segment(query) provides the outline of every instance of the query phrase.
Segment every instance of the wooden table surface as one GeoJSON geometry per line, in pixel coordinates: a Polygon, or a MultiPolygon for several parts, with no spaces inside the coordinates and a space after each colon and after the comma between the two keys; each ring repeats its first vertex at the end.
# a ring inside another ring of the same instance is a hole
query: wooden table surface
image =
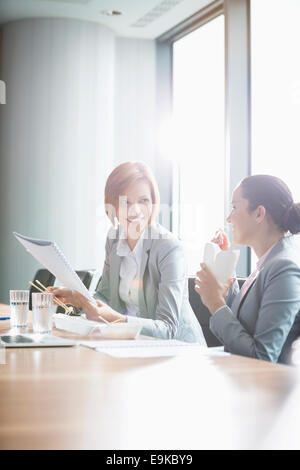
{"type": "MultiPolygon", "coordinates": [[[[295,367],[280,365],[237,356],[219,357],[195,353],[180,357],[147,359],[119,359],[110,357],[81,346],[68,348],[23,348],[5,349],[5,364],[0,364],[0,449],[221,449],[300,448],[300,370],[295,367]]],[[[53,329],[54,334],[75,339],[79,336],[53,329]]],[[[9,321],[1,320],[0,327],[2,333],[9,329],[9,321]]],[[[0,313],[8,312],[7,306],[0,306],[0,313]]]]}

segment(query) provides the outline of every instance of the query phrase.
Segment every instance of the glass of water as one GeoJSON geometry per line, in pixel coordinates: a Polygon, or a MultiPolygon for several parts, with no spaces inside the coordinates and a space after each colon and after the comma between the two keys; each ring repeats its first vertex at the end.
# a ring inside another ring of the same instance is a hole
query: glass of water
{"type": "Polygon", "coordinates": [[[27,327],[28,323],[29,301],[29,290],[10,290],[10,323],[12,328],[17,327],[27,327]]]}
{"type": "Polygon", "coordinates": [[[32,293],[32,323],[34,332],[40,334],[44,334],[51,333],[53,321],[52,318],[53,312],[52,314],[53,294],[51,293],[32,293]]]}

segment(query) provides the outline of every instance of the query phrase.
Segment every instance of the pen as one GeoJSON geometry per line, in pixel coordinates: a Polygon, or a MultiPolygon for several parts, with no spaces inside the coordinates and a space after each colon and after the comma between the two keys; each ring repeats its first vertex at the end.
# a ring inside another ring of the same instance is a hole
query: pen
{"type": "Polygon", "coordinates": [[[8,320],[11,318],[9,317],[0,317],[0,320],[8,320]]]}

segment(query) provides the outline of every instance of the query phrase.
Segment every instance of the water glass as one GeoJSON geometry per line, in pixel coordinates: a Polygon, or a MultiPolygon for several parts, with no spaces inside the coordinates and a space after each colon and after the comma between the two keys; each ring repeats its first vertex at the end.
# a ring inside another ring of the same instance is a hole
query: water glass
{"type": "Polygon", "coordinates": [[[34,333],[43,334],[51,333],[53,321],[52,318],[53,312],[52,314],[53,294],[51,293],[32,293],[32,324],[34,333]]]}
{"type": "Polygon", "coordinates": [[[29,290],[10,290],[10,323],[12,328],[17,327],[27,327],[28,323],[29,301],[29,290]]]}

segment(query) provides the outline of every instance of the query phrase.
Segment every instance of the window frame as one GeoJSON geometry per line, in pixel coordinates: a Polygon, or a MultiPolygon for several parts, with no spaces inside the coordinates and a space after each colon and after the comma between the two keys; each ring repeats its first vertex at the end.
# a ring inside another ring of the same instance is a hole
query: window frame
{"type": "MultiPolygon", "coordinates": [[[[250,28],[250,0],[216,0],[211,3],[161,36],[156,40],[157,54],[157,80],[158,96],[161,96],[161,90],[168,90],[162,104],[159,98],[157,103],[158,119],[158,127],[168,117],[172,115],[172,105],[173,83],[172,77],[173,61],[173,46],[174,42],[219,16],[224,14],[225,33],[225,168],[224,223],[230,211],[231,194],[241,179],[251,174],[251,73],[250,28]],[[167,58],[164,63],[161,57],[167,58]]],[[[237,275],[244,278],[250,274],[251,264],[251,251],[249,247],[240,247],[240,257],[237,269],[237,275]]],[[[176,176],[170,172],[168,176],[164,175],[170,181],[169,188],[169,199],[172,208],[176,204],[178,195],[178,188],[176,188],[176,176]]],[[[178,225],[178,214],[170,212],[169,229],[176,232],[178,225]]]]}

